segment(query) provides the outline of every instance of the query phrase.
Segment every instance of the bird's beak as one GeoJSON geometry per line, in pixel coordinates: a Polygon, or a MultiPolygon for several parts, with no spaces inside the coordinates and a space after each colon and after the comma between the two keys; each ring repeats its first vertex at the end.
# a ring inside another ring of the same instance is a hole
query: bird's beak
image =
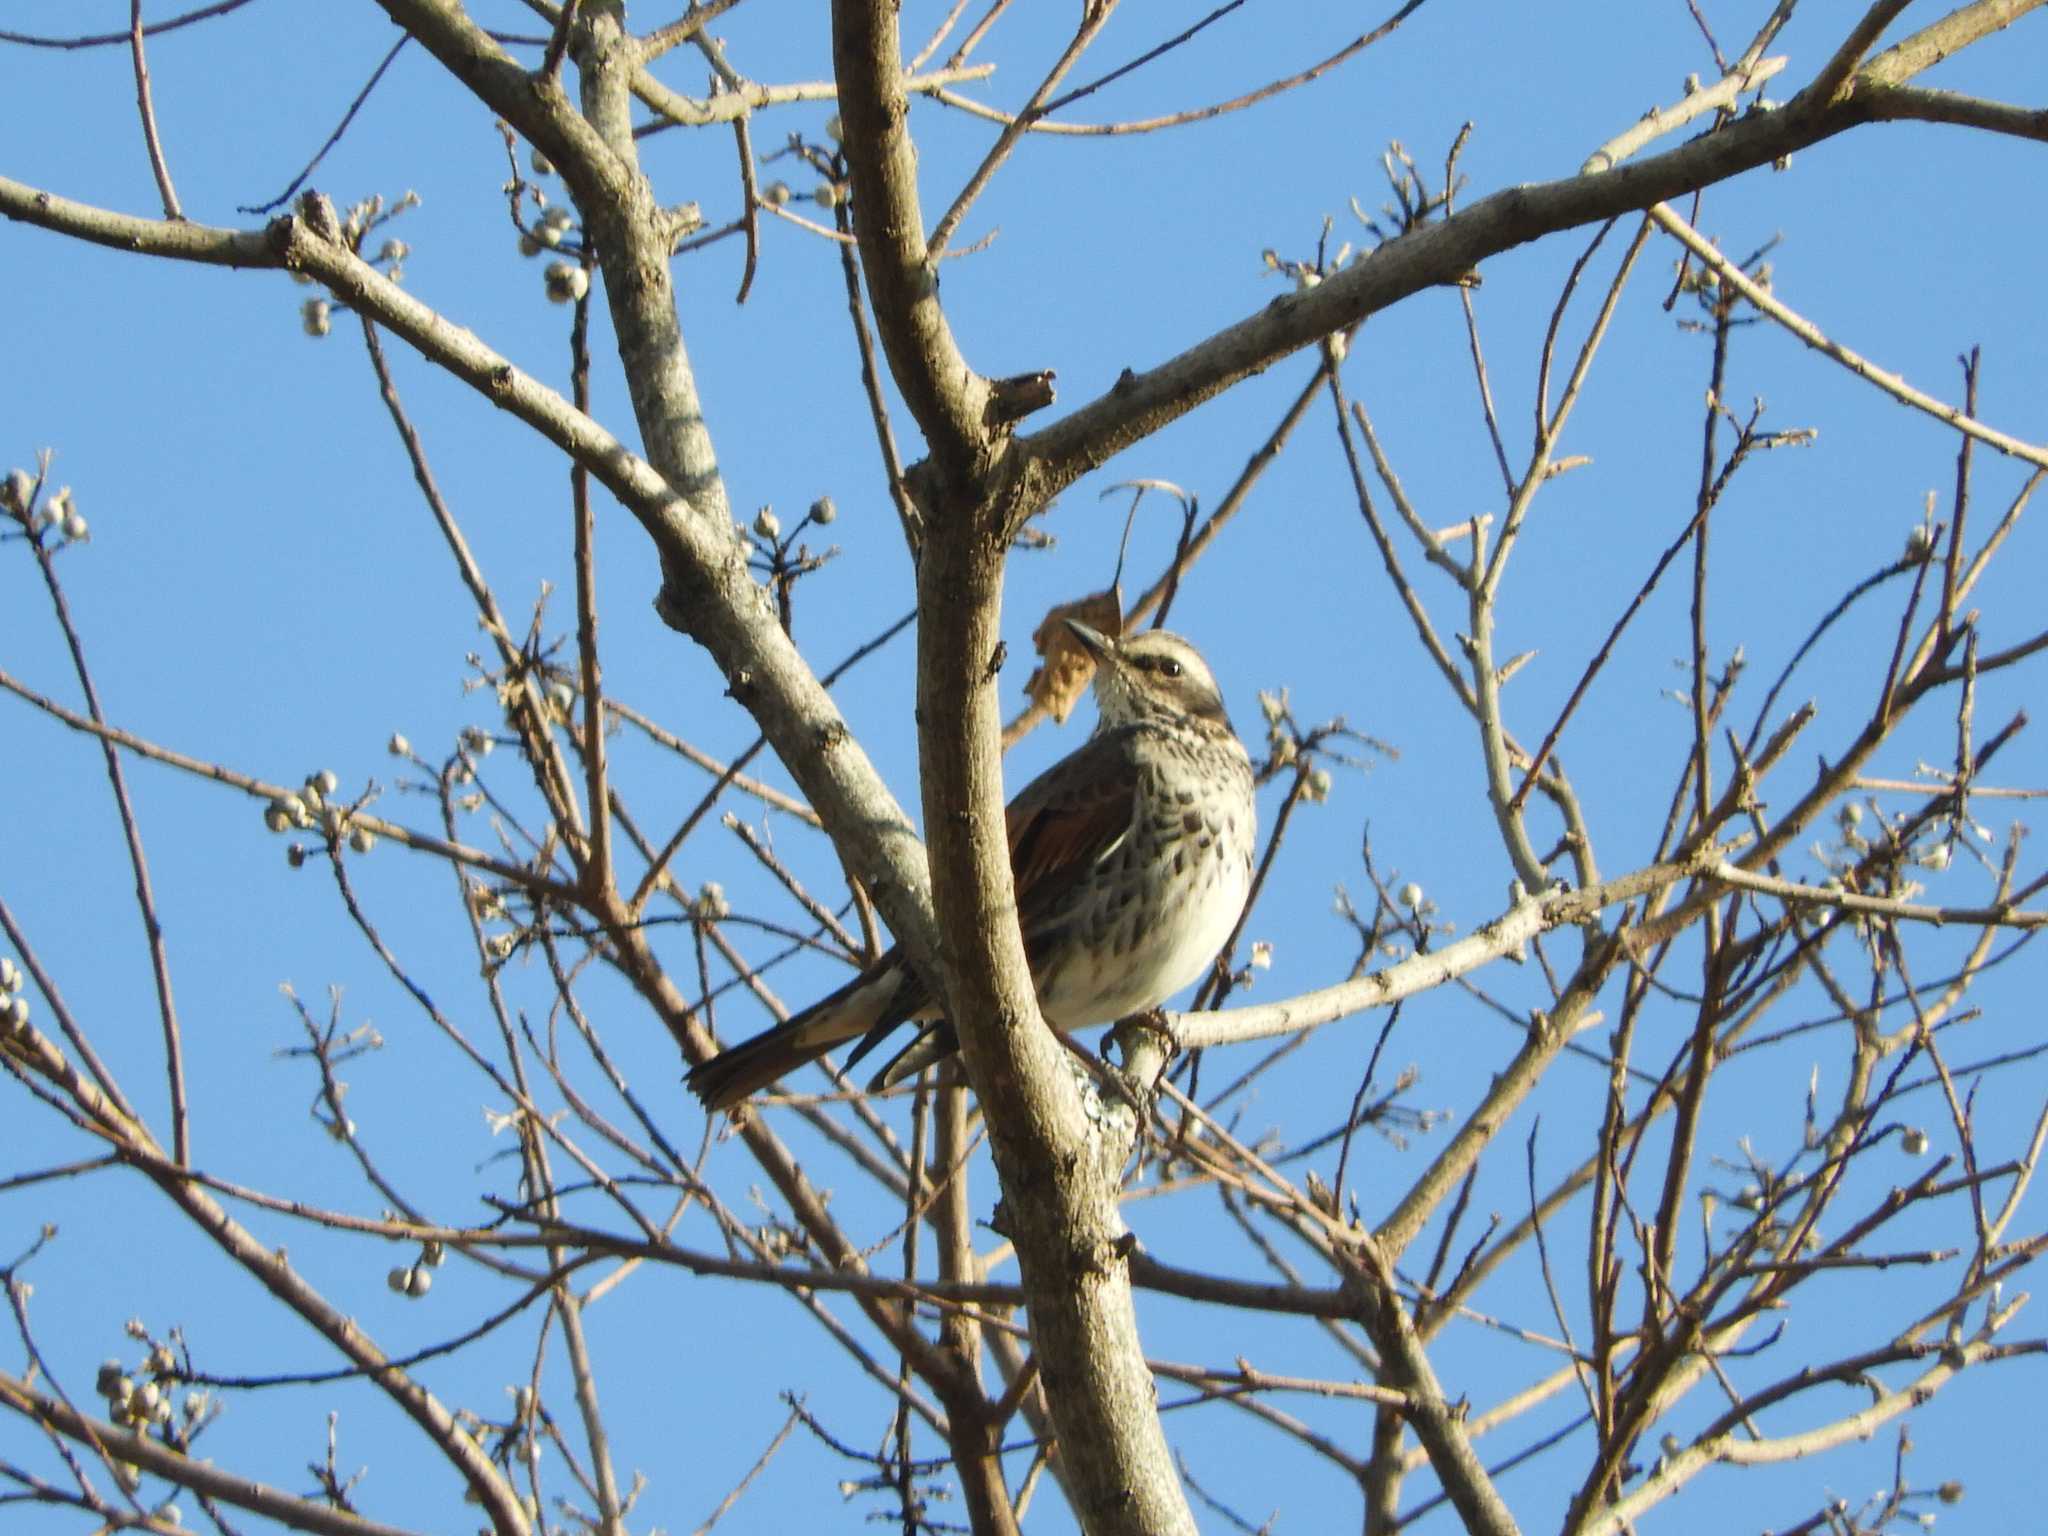
{"type": "Polygon", "coordinates": [[[1116,642],[1096,629],[1069,616],[1063,622],[1088,653],[1098,662],[1106,662],[1115,655],[1116,642]]]}

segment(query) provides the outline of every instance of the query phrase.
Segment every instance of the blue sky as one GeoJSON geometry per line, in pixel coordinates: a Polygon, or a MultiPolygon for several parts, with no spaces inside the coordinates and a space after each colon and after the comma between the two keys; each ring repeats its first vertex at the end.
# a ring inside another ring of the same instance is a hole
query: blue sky
{"type": "MultiPolygon", "coordinates": [[[[51,449],[93,538],[58,560],[110,719],[153,740],[282,783],[325,767],[430,827],[431,803],[392,792],[394,730],[438,760],[464,726],[496,723],[490,696],[461,686],[482,641],[345,320],[315,342],[299,323],[307,291],[284,276],[166,265],[0,226],[12,366],[0,374],[0,470],[51,449]]],[[[962,228],[993,238],[942,272],[949,314],[974,367],[991,376],[1054,369],[1057,414],[1258,308],[1283,290],[1260,254],[1369,238],[1349,209],[1387,200],[1377,158],[1390,139],[1436,169],[1464,122],[1470,198],[1575,171],[1584,156],[1712,62],[1682,0],[1596,11],[1432,0],[1392,40],[1252,112],[1154,137],[1028,142],[962,228]]],[[[1360,524],[1324,401],[1184,588],[1172,625],[1203,647],[1242,733],[1256,738],[1258,690],[1288,688],[1305,723],[1341,717],[1399,750],[1306,809],[1250,933],[1275,945],[1251,998],[1279,997],[1342,977],[1356,955],[1333,889],[1367,890],[1358,854],[1421,884],[1458,933],[1504,907],[1510,875],[1486,808],[1473,730],[1424,661],[1360,524]]],[[[200,1161],[212,1172],[373,1215],[381,1204],[309,1123],[304,1039],[277,987],[375,1024],[386,1047],[352,1066],[351,1110],[382,1157],[436,1210],[473,1218],[479,1189],[509,1188],[487,1098],[346,924],[330,882],[289,867],[254,802],[195,779],[131,764],[186,1026],[200,1161]]],[[[2022,438],[2048,440],[2048,316],[2029,278],[2044,236],[2038,146],[1953,129],[1875,126],[1714,190],[1698,225],[1733,253],[1772,240],[1777,294],[1849,344],[1946,399],[1959,395],[1954,357],[1984,347],[1981,415],[2022,438]]],[[[837,258],[821,240],[764,220],[760,273],[742,308],[737,242],[678,265],[684,326],[736,513],[790,524],[829,493],[840,555],[798,590],[795,635],[822,667],[910,605],[910,575],[857,385],[837,258]]],[[[1741,476],[1717,522],[1709,646],[1752,662],[1732,717],[1747,723],[1764,688],[1836,597],[1903,547],[1930,490],[1944,519],[1955,479],[1952,437],[1765,325],[1742,331],[1730,402],[1764,398],[1773,428],[1818,428],[1741,476]]],[[[1503,598],[1501,653],[1537,652],[1508,693],[1511,724],[1538,739],[1656,555],[1690,516],[1697,473],[1705,342],[1661,306],[1676,256],[1652,240],[1562,451],[1593,460],[1546,491],[1503,598]]],[[[591,1310],[620,1463],[651,1478],[634,1528],[701,1521],[768,1442],[779,1391],[869,1445],[886,1421],[882,1395],[840,1367],[834,1346],[780,1294],[642,1272],[591,1310]]],[[[488,114],[409,48],[312,180],[338,202],[418,191],[391,233],[411,245],[406,284],[530,371],[566,384],[567,312],[546,301],[504,218],[505,151],[488,114]]],[[[0,1193],[0,1260],[62,1228],[30,1272],[38,1337],[75,1390],[122,1353],[121,1323],[180,1324],[206,1367],[226,1377],[333,1365],[261,1295],[157,1210],[138,1179],[0,1193]]],[[[267,1],[153,44],[150,60],[167,159],[197,221],[252,228],[328,133],[395,34],[377,8],[267,1]]],[[[0,701],[0,889],[146,1113],[163,1114],[153,994],[97,749],[0,701]]],[[[516,628],[553,582],[547,627],[568,634],[572,577],[564,466],[463,386],[395,346],[393,364],[437,474],[516,628]]],[[[1101,586],[1122,530],[1114,483],[1143,475],[1217,501],[1308,377],[1294,357],[1081,482],[1044,519],[1053,548],[1011,564],[1006,685],[1021,705],[1030,633],[1049,605],[1101,586]]],[[[1690,730],[1682,571],[1652,598],[1562,746],[1609,874],[1635,867],[1653,843],[1690,730]]],[[[1372,318],[1345,371],[1429,522],[1499,511],[1457,297],[1426,293],[1372,318]]],[[[133,214],[155,210],[125,50],[0,51],[0,174],[133,214]]],[[[369,1465],[364,1507],[398,1523],[453,1528],[454,1479],[407,1450],[407,1428],[357,1387],[232,1394],[213,1455],[292,1487],[340,1408],[343,1463],[369,1465]]],[[[753,738],[713,670],[649,606],[657,584],[646,538],[615,505],[599,531],[608,687],[714,754],[753,738]]],[[[1250,5],[1152,69],[1073,109],[1090,121],[1232,96],[1323,56],[1366,23],[1250,5]]],[[[2032,1445],[2016,1405],[2039,1381],[2031,1361],[1971,1374],[1914,1417],[1916,1483],[1959,1478],[1971,1500],[1955,1517],[1986,1529],[2012,1526],[2027,1480],[2010,1468],[2032,1445]]],[[[1203,1484],[1254,1520],[1310,1531],[1355,1518],[1356,1493],[1337,1475],[1225,1409],[1168,1421],[1203,1484]]],[[[410,1304],[385,1288],[396,1253],[250,1218],[395,1352],[444,1338],[507,1294],[461,1264],[410,1304]]],[[[351,867],[381,930],[464,1027],[490,1029],[447,871],[387,847],[351,867]]],[[[1489,262],[1475,295],[1495,396],[1513,457],[1524,456],[1537,347],[1582,233],[1489,262]]],[[[1893,1440],[1759,1473],[1712,1472],[1644,1524],[1690,1529],[1701,1508],[1774,1526],[1889,1479],[1893,1440]]],[[[1462,1116],[1513,1048],[1493,1012],[1454,988],[1404,1012],[1387,1057],[1421,1073],[1409,1102],[1462,1116]]],[[[1795,1143],[1810,1077],[1838,1093],[1840,1050],[1793,1045],[1731,1068],[1701,1145],[1732,1158],[1751,1135],[1767,1158],[1795,1143]]],[[[1789,692],[1823,702],[1798,764],[1774,791],[1788,801],[1861,722],[1897,621],[1885,601],[1820,647],[1789,692]]],[[[1143,1326],[1157,1355],[1278,1371],[1336,1371],[1313,1331],[1145,1299],[1143,1326]]],[[[1605,1074],[1570,1060],[1499,1142],[1474,1209],[1520,1211],[1523,1145],[1554,1176],[1581,1154],[1605,1074]]],[[[1328,1031],[1246,1105],[1241,1131],[1331,1123],[1354,1090],[1377,1020],[1328,1031]]],[[[890,646],[837,695],[866,748],[916,812],[909,644],[890,646]]],[[[856,1474],[802,1434],[729,1520],[731,1530],[853,1519],[836,1480],[856,1474]]],[[[680,1147],[705,1132],[671,1046],[616,987],[592,985],[613,1047],[680,1147]]],[[[67,700],[76,696],[30,560],[0,547],[0,669],[67,700]]],[[[733,61],[757,80],[823,78],[823,8],[740,7],[726,32],[733,61]]],[[[731,135],[672,132],[644,141],[645,164],[665,202],[697,199],[715,223],[737,197],[731,135]]],[[[1434,1357],[1448,1390],[1484,1406],[1550,1362],[1482,1328],[1451,1329],[1434,1357]]],[[[2039,962],[2024,951],[1973,993],[1982,1015],[1953,1049],[1973,1061],[2032,1042],[2039,962]]],[[[2028,18],[1926,83],[2035,103],[2043,24],[2028,18]]],[[[1988,649],[2040,625],[2038,530],[2022,525],[1979,597],[1988,649]]],[[[920,103],[911,116],[930,218],[991,137],[988,125],[920,103]]],[[[1072,8],[1020,8],[985,50],[1002,64],[976,91],[1016,104],[1072,8]]],[[[2011,1156],[2045,1098],[2038,1063],[1985,1078],[1975,1105],[1990,1155],[2011,1156]]],[[[705,781],[631,743],[620,746],[621,784],[649,828],[668,829],[705,781]]],[[[1368,1208],[1404,1187],[1445,1132],[1361,1141],[1352,1177],[1368,1208]]],[[[501,1416],[521,1346],[422,1373],[447,1398],[501,1416]]],[[[1162,1258],[1195,1263],[1215,1228],[1171,1201],[1134,1206],[1139,1236],[1162,1258]]],[[[1792,58],[1777,95],[1808,79],[1837,42],[1838,8],[1809,6],[1772,49],[1792,58]]],[[[1822,1353],[1864,1306],[1864,1276],[1795,1313],[1786,1347],[1822,1353]]],[[[8,1172],[83,1154],[12,1090],[8,1172]]],[[[127,7],[21,0],[7,26],[50,35],[125,23],[127,7]]],[[[1520,1471],[1502,1490],[1533,1529],[1555,1523],[1570,1456],[1520,1471]]],[[[730,842],[698,840],[677,867],[767,907],[730,842]]],[[[1483,1295],[1493,1312],[1547,1331],[1550,1308],[1525,1265],[1483,1295]]],[[[1936,711],[1873,770],[1901,778],[1953,754],[1936,711]]],[[[1156,502],[1138,522],[1128,589],[1160,568],[1177,521],[1156,502]]],[[[765,823],[814,888],[833,890],[836,861],[786,818],[765,823]]],[[[2038,701],[2038,669],[1986,680],[1981,731],[2038,701]]],[[[1104,35],[1102,68],[1158,41],[1165,20],[1126,7],[1104,35]]],[[[630,419],[600,313],[595,414],[629,437],[630,419]]],[[[1986,528],[2024,477],[1980,452],[1974,525],[1986,528]]],[[[759,119],[757,152],[824,131],[826,104],[759,119]]],[[[2024,734],[1999,762],[1999,783],[2048,783],[2048,760],[2024,734]]],[[[1708,2],[1703,9],[1732,53],[1769,8],[1708,2]]],[[[1072,747],[1075,725],[1018,748],[1014,784],[1072,747]]],[[[792,1004],[831,984],[829,967],[785,967],[770,982],[792,1004]]],[[[1969,904],[1982,875],[1962,861],[1925,899],[1969,904]]],[[[1356,1448],[1361,1413],[1299,1408],[1356,1448]]],[[[1664,1014],[1644,1060],[1663,1064],[1688,1019],[1664,1014]]],[[[1539,979],[1480,979],[1518,1007],[1540,1001],[1539,979]]],[[[489,25],[535,30],[512,4],[472,7],[489,25]]],[[[1885,1292],[1885,1318],[1910,1316],[1916,1281],[1885,1292]]],[[[719,1018],[727,1035],[766,1021],[737,1002],[719,1018]]],[[[1414,560],[1445,634],[1463,626],[1414,560]]],[[[701,61],[664,66],[678,88],[701,89],[701,61]]],[[[680,974],[693,966],[685,929],[663,942],[680,974]]],[[[1781,1023],[1826,1011],[1813,997],[1785,1003],[1781,1023]]],[[[1922,1094],[1936,1152],[1956,1141],[1922,1094]]],[[[711,1167],[744,1188],[736,1146],[711,1167]]],[[[943,8],[906,5],[906,37],[943,8]]],[[[1043,1495],[1032,1526],[1067,1529],[1043,1495]]]]}

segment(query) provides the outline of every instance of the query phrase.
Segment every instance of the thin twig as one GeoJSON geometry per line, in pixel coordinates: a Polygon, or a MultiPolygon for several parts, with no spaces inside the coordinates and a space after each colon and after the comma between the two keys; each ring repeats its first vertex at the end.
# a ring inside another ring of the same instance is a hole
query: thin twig
{"type": "Polygon", "coordinates": [[[1702,873],[1716,883],[1807,905],[1835,908],[1841,911],[1942,926],[1990,926],[2025,930],[2048,926],[2048,912],[2026,910],[2002,905],[1983,907],[1944,907],[1805,885],[1753,871],[1723,860],[1710,864],[1702,873]]]}
{"type": "MultiPolygon", "coordinates": [[[[1424,0],[1407,0],[1385,22],[1302,70],[1221,102],[1144,119],[1098,124],[1055,123],[1041,116],[1025,125],[1029,132],[1054,135],[1091,136],[1119,136],[1154,132],[1212,119],[1249,108],[1321,77],[1387,36],[1420,7],[1424,0]]],[[[1020,118],[938,86],[930,92],[939,102],[978,117],[1008,126],[1019,122],[1020,118]]],[[[1007,0],[998,0],[999,11],[1007,0]]]]}
{"type": "Polygon", "coordinates": [[[139,114],[149,160],[158,189],[165,217],[174,220],[182,219],[182,212],[161,145],[153,104],[150,76],[146,60],[142,16],[142,0],[131,0],[129,39],[139,114]]]}
{"type": "Polygon", "coordinates": [[[575,26],[580,0],[564,0],[557,13],[549,40],[536,74],[539,79],[558,83],[561,67],[568,50],[570,36],[575,26]]]}
{"type": "MultiPolygon", "coordinates": [[[[607,890],[613,879],[612,846],[604,697],[597,639],[598,629],[594,511],[587,468],[578,462],[571,466],[571,482],[578,636],[579,695],[582,712],[581,752],[585,779],[586,811],[589,826],[588,857],[582,878],[595,891],[607,890]]],[[[591,404],[589,330],[591,295],[588,285],[576,303],[570,339],[572,390],[576,407],[588,414],[591,404]]]]}
{"type": "Polygon", "coordinates": [[[734,118],[735,138],[741,178],[742,208],[741,221],[745,236],[745,254],[742,276],[735,298],[735,304],[745,305],[757,270],[759,251],[759,194],[748,117],[734,118]]]}
{"type": "Polygon", "coordinates": [[[1648,211],[1655,221],[1762,313],[1770,317],[1806,344],[1899,400],[2003,453],[2048,469],[2048,449],[2008,435],[1912,387],[1901,376],[1884,369],[1826,335],[1816,326],[1780,302],[1701,236],[1667,204],[1658,203],[1648,211]]]}
{"type": "Polygon", "coordinates": [[[302,169],[276,197],[258,205],[238,205],[237,212],[254,215],[269,213],[292,199],[343,136],[382,78],[413,36],[408,31],[402,33],[374,70],[325,141],[302,169]]]}
{"type": "Polygon", "coordinates": [[[934,227],[926,244],[925,261],[928,268],[936,265],[965,215],[1005,161],[1029,126],[1047,110],[1044,103],[1094,40],[1115,9],[1114,0],[1093,0],[1084,7],[1080,26],[1022,110],[1007,125],[934,227]]]}
{"type": "MultiPolygon", "coordinates": [[[[136,814],[117,747],[124,744],[107,724],[96,686],[86,660],[83,641],[74,621],[46,539],[33,537],[32,548],[87,707],[90,731],[100,739],[103,759],[134,880],[134,893],[150,964],[164,1046],[164,1063],[170,1102],[173,1157],[181,1166],[190,1162],[190,1129],[181,1026],[173,992],[163,927],[136,814]]],[[[88,724],[50,701],[42,700],[0,674],[0,683],[68,723],[88,724]]]]}
{"type": "MultiPolygon", "coordinates": [[[[0,42],[52,50],[74,50],[130,44],[131,31],[58,38],[10,31],[0,31],[0,42]]],[[[142,28],[144,36],[157,36],[230,13],[248,4],[252,0],[220,0],[214,3],[142,28]]]]}

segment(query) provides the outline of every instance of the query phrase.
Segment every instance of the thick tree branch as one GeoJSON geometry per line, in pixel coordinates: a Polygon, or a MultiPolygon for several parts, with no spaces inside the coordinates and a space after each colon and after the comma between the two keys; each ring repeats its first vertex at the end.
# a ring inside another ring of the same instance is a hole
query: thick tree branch
{"type": "Polygon", "coordinates": [[[1758,168],[1881,116],[1879,86],[1894,86],[2045,0],[1986,0],[1938,24],[1871,61],[1842,92],[1818,103],[1806,93],[1776,111],[1752,111],[1718,131],[1655,156],[1596,174],[1501,190],[1439,222],[1410,232],[1307,291],[1290,293],[1147,372],[1128,372],[1104,395],[1017,443],[1023,500],[1039,506],[1094,467],[1279,359],[1421,290],[1455,281],[1488,258],[1553,233],[1637,211],[1758,168]]]}
{"type": "Polygon", "coordinates": [[[2048,143],[2048,109],[2020,107],[2001,102],[1936,89],[1905,87],[1871,87],[1860,96],[1875,121],[1919,121],[1967,127],[2048,143]]]}
{"type": "Polygon", "coordinates": [[[949,1017],[955,1021],[1004,1189],[1003,1226],[1018,1251],[1037,1360],[1059,1437],[1063,1479],[1086,1531],[1148,1536],[1195,1529],[1160,1426],[1153,1381],[1138,1336],[1116,1180],[1126,1143],[1088,1113],[1057,1038],[1042,1023],[1018,927],[1003,809],[997,655],[1005,541],[984,532],[995,514],[983,505],[929,507],[928,537],[920,564],[919,707],[922,778],[949,1017]]]}
{"type": "Polygon", "coordinates": [[[1829,105],[1842,94],[1852,75],[1887,27],[1911,4],[1913,0],[1877,0],[1852,27],[1848,35],[1815,77],[1808,92],[1816,105],[1829,105]]]}
{"type": "Polygon", "coordinates": [[[833,7],[834,56],[846,143],[857,148],[849,157],[854,197],[854,225],[877,327],[896,382],[926,438],[933,461],[945,481],[963,486],[975,483],[986,468],[990,439],[984,423],[990,388],[962,355],[939,302],[937,277],[928,264],[894,6],[885,0],[835,0],[833,7]]]}
{"type": "Polygon", "coordinates": [[[1705,873],[1711,881],[1798,904],[1940,926],[1951,925],[2034,929],[2048,926],[2048,912],[2001,905],[1986,907],[1944,907],[1809,886],[1750,870],[1720,859],[1707,867],[1705,873]]]}
{"type": "Polygon", "coordinates": [[[1691,90],[1670,108],[1654,108],[1635,124],[1600,147],[1583,163],[1580,174],[1596,174],[1610,169],[1628,159],[1651,142],[1708,113],[1733,108],[1744,94],[1757,89],[1783,71],[1790,60],[1782,56],[1758,60],[1754,65],[1734,70],[1710,87],[1691,90]]]}
{"type": "Polygon", "coordinates": [[[527,72],[472,21],[457,0],[377,0],[391,19],[430,51],[459,80],[555,163],[584,208],[604,194],[627,197],[630,169],[616,160],[594,127],[574,110],[557,78],[527,72]]]}
{"type": "MultiPolygon", "coordinates": [[[[633,95],[664,120],[635,130],[640,138],[670,126],[695,127],[744,120],[759,111],[800,102],[834,102],[838,95],[835,81],[809,81],[773,86],[745,80],[738,88],[703,98],[692,97],[668,87],[644,68],[634,74],[633,95]]],[[[906,76],[903,82],[905,93],[937,96],[953,85],[985,78],[994,72],[994,65],[979,65],[906,76]]]]}
{"type": "Polygon", "coordinates": [[[1153,1380],[1138,1338],[1116,1181],[1124,1144],[1089,1118],[1058,1041],[1043,1025],[1018,928],[1005,824],[997,682],[1007,515],[988,484],[995,435],[983,418],[988,389],[962,359],[945,322],[926,255],[905,116],[894,9],[881,0],[836,0],[834,46],[855,194],[855,226],[877,323],[894,376],[928,440],[934,469],[923,488],[926,540],[919,562],[918,692],[923,806],[931,840],[932,893],[941,917],[941,977],[1003,1185],[1005,1229],[1016,1245],[1042,1380],[1059,1434],[1063,1481],[1088,1532],[1152,1536],[1195,1529],[1159,1423],[1153,1380]]]}
{"type": "Polygon", "coordinates": [[[1893,86],[1921,72],[1966,47],[2005,28],[2042,4],[2044,0],[1971,0],[1876,56],[1859,74],[1853,86],[1859,91],[1871,86],[1893,86]]]}
{"type": "Polygon", "coordinates": [[[1467,974],[1503,956],[1520,954],[1531,940],[1555,928],[1594,922],[1604,908],[1654,893],[1713,868],[1711,857],[1700,857],[1682,863],[1657,865],[1588,890],[1572,891],[1561,886],[1525,900],[1460,940],[1407,958],[1351,980],[1275,1002],[1208,1012],[1170,1015],[1176,1043],[1185,1050],[1284,1035],[1341,1019],[1372,1008],[1389,1006],[1467,974]]]}
{"type": "Polygon", "coordinates": [[[1368,1325],[1383,1356],[1382,1381],[1403,1391],[1408,1399],[1401,1412],[1427,1453],[1432,1467],[1470,1536],[1516,1536],[1519,1528],[1472,1448],[1462,1407],[1453,1406],[1446,1398],[1409,1315],[1401,1303],[1392,1266],[1378,1244],[1368,1237],[1360,1245],[1381,1293],[1368,1314],[1368,1325]]]}
{"type": "MultiPolygon", "coordinates": [[[[556,161],[573,189],[600,261],[621,364],[642,438],[652,463],[705,517],[723,523],[729,519],[726,493],[678,320],[670,263],[676,232],[670,215],[656,204],[651,186],[640,170],[631,128],[629,89],[638,60],[617,5],[587,5],[577,30],[576,57],[584,117],[603,142],[604,152],[592,151],[573,135],[569,159],[556,161]]],[[[550,107],[549,118],[574,116],[548,99],[545,81],[535,81],[535,90],[550,107]]],[[[664,592],[665,611],[676,594],[664,592]]],[[[672,574],[664,548],[664,576],[672,574]]]]}
{"type": "Polygon", "coordinates": [[[216,1467],[212,1461],[184,1456],[157,1438],[82,1413],[27,1380],[0,1373],[0,1404],[67,1438],[95,1448],[198,1495],[319,1536],[417,1536],[411,1529],[394,1526],[286,1492],[216,1467]]]}

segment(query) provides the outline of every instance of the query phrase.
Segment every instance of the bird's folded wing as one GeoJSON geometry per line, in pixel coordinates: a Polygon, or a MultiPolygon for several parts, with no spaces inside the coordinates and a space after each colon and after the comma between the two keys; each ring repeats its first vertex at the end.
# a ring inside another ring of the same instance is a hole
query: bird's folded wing
{"type": "Polygon", "coordinates": [[[1068,897],[1081,882],[1130,835],[1135,817],[1138,770],[1133,749],[1133,727],[1098,734],[1025,787],[1009,805],[1006,818],[1020,924],[1028,951],[1036,959],[1037,945],[1059,926],[1068,897]]]}
{"type": "MultiPolygon", "coordinates": [[[[1067,897],[1129,835],[1136,807],[1137,772],[1130,729],[1099,734],[1027,785],[1006,807],[1006,821],[1020,925],[1028,959],[1036,973],[1044,951],[1063,924],[1067,897]]],[[[921,1017],[926,1026],[873,1080],[876,1089],[894,1085],[957,1049],[957,1037],[950,1022],[925,1016],[929,1001],[914,981],[905,990],[907,1004],[876,1024],[848,1057],[848,1067],[861,1060],[905,1017],[921,1017]]]]}

